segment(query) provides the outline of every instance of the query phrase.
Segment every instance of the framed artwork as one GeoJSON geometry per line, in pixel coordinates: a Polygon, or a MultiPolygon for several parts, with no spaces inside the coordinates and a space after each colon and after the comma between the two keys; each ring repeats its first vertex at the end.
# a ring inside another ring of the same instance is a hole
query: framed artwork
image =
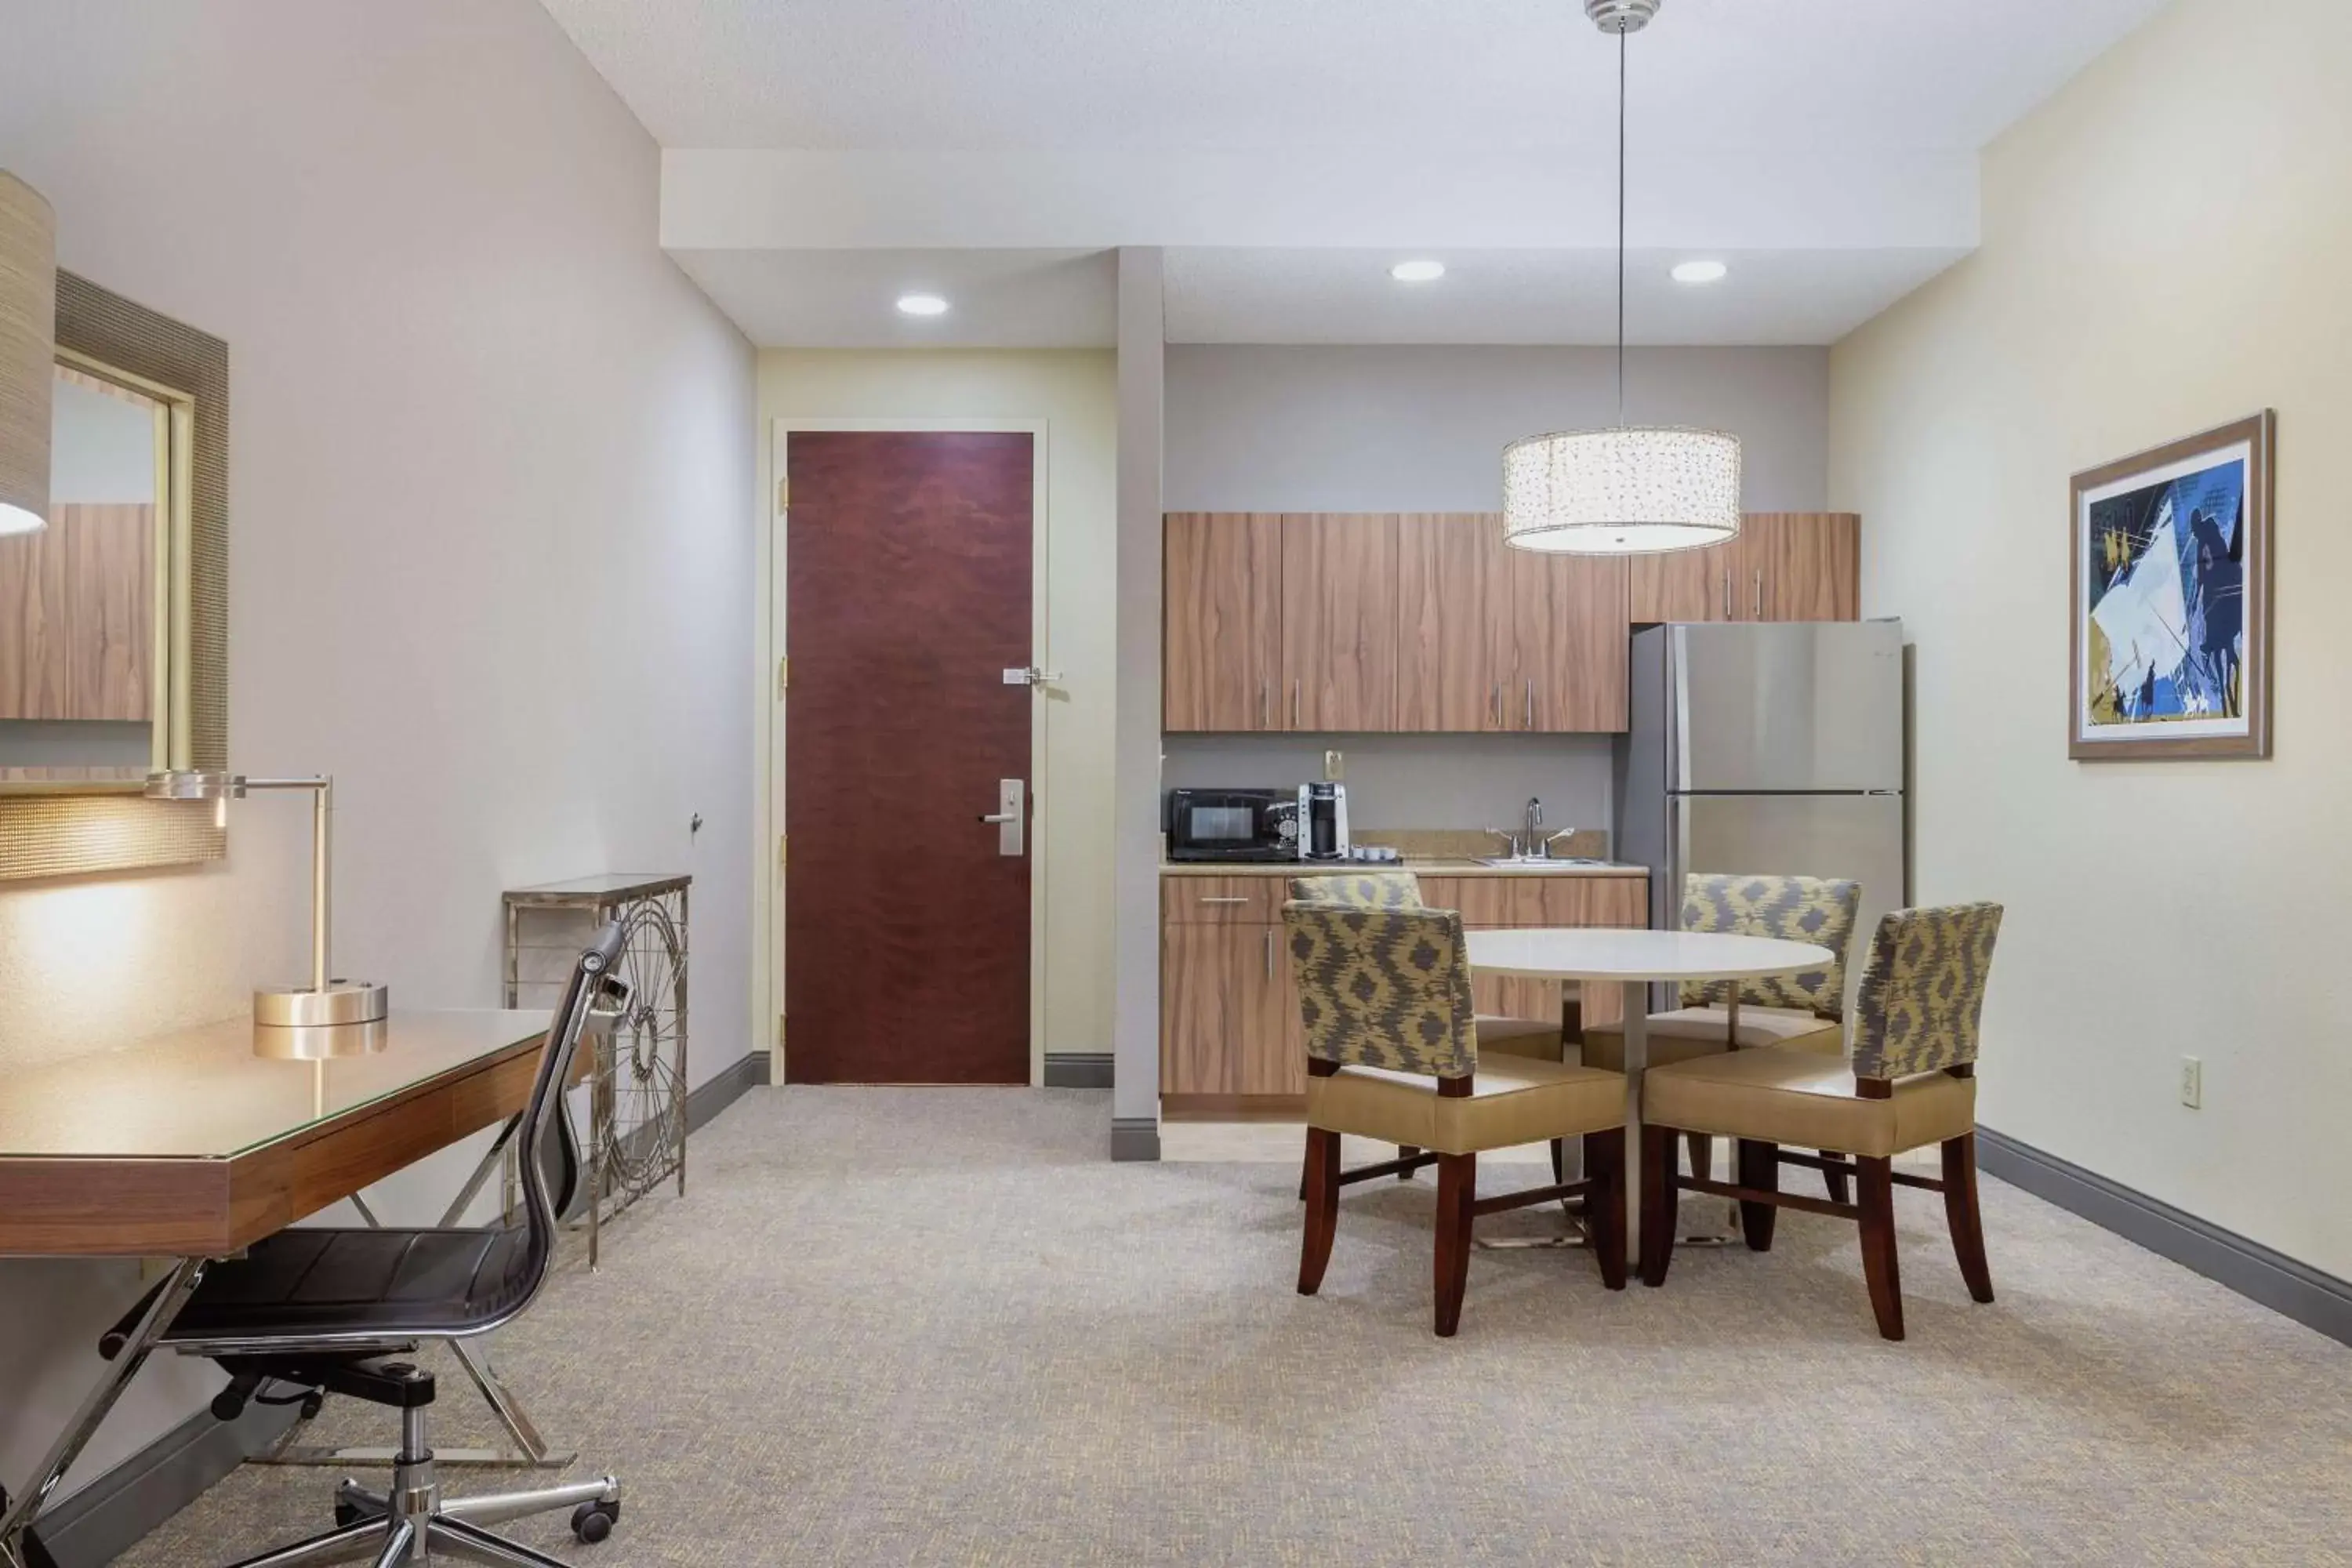
{"type": "Polygon", "coordinates": [[[2075,760],[2267,757],[2270,753],[2272,513],[2275,415],[2260,415],[2076,475],[2072,482],[2069,755],[2075,760]]]}

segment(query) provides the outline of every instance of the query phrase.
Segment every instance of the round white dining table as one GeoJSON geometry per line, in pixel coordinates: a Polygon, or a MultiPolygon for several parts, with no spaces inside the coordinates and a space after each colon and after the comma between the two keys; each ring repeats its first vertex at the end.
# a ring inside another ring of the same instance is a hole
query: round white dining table
{"type": "Polygon", "coordinates": [[[1620,983],[1623,991],[1622,1024],[1627,1130],[1625,1165],[1629,1237],[1640,1235],[1640,1113],[1642,1081],[1646,1066],[1649,988],[1654,983],[1758,979],[1819,970],[1835,962],[1832,951],[1820,945],[1787,940],[1718,933],[1599,928],[1521,928],[1467,931],[1467,958],[1474,973],[1592,984],[1620,983]]]}

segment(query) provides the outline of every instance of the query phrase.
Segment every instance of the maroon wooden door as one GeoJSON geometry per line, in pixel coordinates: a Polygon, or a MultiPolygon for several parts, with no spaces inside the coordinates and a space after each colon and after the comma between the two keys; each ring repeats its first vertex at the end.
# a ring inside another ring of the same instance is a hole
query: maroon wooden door
{"type": "Polygon", "coordinates": [[[1030,781],[1032,690],[1003,682],[1003,671],[1031,664],[1034,438],[1026,433],[794,432],[787,436],[787,607],[785,963],[786,1073],[788,1082],[1023,1083],[1029,1081],[1030,858],[1001,854],[999,829],[978,819],[997,810],[1002,780],[1030,781]]]}

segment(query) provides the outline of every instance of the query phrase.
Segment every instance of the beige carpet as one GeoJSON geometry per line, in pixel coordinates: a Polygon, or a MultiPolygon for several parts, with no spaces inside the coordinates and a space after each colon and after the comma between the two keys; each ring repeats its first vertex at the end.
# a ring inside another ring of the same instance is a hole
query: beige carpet
{"type": "MultiPolygon", "coordinates": [[[[608,1543],[579,1547],[555,1521],[516,1528],[570,1562],[613,1565],[1301,1563],[2314,1563],[2352,1561],[2352,1352],[1999,1183],[1984,1193],[1998,1304],[1967,1302],[1930,1194],[1901,1194],[1910,1342],[1885,1345],[1873,1332],[1849,1226],[1784,1213],[1775,1252],[1685,1251],[1664,1289],[1605,1293],[1580,1253],[1477,1253],[1460,1339],[1428,1333],[1429,1184],[1351,1189],[1323,1296],[1297,1298],[1295,1171],[1272,1163],[1108,1164],[1106,1096],[1086,1091],[758,1089],[695,1140],[693,1192],[625,1216],[593,1279],[571,1258],[538,1307],[500,1339],[499,1361],[549,1431],[625,1478],[625,1519],[608,1543]]],[[[324,1524],[331,1475],[247,1467],[124,1560],[174,1568],[217,1562],[324,1524]]],[[[387,1441],[375,1412],[345,1406],[329,1424],[387,1441]]],[[[478,1433],[468,1389],[450,1376],[442,1407],[478,1433]]],[[[1533,1211],[1488,1225],[1543,1227],[1533,1211]]]]}

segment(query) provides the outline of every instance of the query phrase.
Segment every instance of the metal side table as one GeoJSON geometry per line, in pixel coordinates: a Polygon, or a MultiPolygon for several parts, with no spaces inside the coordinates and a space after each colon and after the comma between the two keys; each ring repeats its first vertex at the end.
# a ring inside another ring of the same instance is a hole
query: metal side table
{"type": "Polygon", "coordinates": [[[600,1038],[588,1076],[590,1114],[584,1207],[591,1269],[599,1263],[602,1223],[674,1175],[681,1196],[686,1188],[688,1030],[688,875],[610,873],[505,891],[504,1003],[509,1007],[552,1003],[581,948],[604,923],[618,919],[627,931],[617,974],[630,988],[629,1010],[600,1038]]]}

